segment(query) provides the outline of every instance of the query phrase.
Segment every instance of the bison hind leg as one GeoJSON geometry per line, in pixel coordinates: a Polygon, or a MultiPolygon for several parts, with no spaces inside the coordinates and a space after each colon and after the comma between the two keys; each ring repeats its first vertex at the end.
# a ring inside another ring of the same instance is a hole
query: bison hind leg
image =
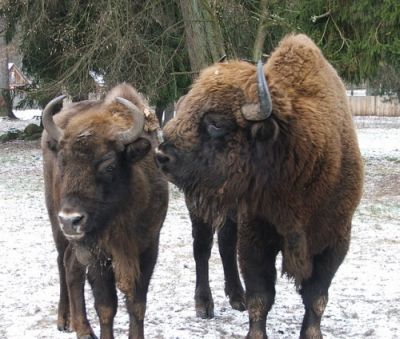
{"type": "Polygon", "coordinates": [[[218,242],[219,250],[222,261],[224,271],[225,283],[225,294],[229,297],[229,301],[232,308],[239,311],[242,311],[246,310],[245,295],[239,276],[237,260],[237,223],[230,218],[227,218],[224,225],[218,230],[218,242]]]}
{"type": "Polygon", "coordinates": [[[193,248],[193,253],[196,266],[196,280],[195,297],[194,295],[196,316],[205,319],[214,318],[214,304],[209,282],[209,260],[213,243],[213,236],[214,232],[211,225],[205,222],[191,209],[191,205],[187,203],[192,224],[193,248]]]}

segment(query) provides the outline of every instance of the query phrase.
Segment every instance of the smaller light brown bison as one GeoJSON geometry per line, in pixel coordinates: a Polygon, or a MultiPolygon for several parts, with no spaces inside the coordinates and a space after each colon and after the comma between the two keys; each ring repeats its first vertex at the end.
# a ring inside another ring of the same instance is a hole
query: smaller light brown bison
{"type": "Polygon", "coordinates": [[[343,84],[335,71],[312,41],[304,35],[290,35],[283,40],[264,66],[260,63],[257,68],[247,62],[237,61],[216,64],[202,71],[192,88],[179,105],[176,116],[164,128],[164,141],[160,146],[156,156],[159,166],[170,180],[180,187],[202,217],[219,226],[230,211],[238,211],[238,242],[239,260],[246,287],[246,300],[250,324],[248,338],[266,338],[266,317],[274,302],[276,273],[275,262],[278,253],[282,251],[284,272],[295,281],[303,300],[305,311],[300,338],[321,338],[320,321],[327,304],[329,286],[349,247],[352,217],[362,195],[363,166],[343,84]]]}
{"type": "Polygon", "coordinates": [[[125,294],[127,307],[130,319],[129,338],[142,338],[148,286],[157,259],[160,230],[166,214],[168,199],[168,188],[166,180],[161,177],[154,162],[154,148],[157,143],[155,132],[149,130],[149,120],[145,119],[146,103],[130,85],[122,84],[112,90],[103,101],[84,101],[67,106],[53,118],[51,110],[63,97],[56,98],[47,105],[43,113],[43,123],[45,130],[42,139],[46,203],[58,252],[58,264],[60,279],[60,299],[58,313],[58,329],[63,330],[73,329],[79,338],[96,338],[86,316],[84,289],[86,273],[92,288],[101,329],[101,338],[113,338],[113,321],[117,308],[116,286],[125,294]]]}

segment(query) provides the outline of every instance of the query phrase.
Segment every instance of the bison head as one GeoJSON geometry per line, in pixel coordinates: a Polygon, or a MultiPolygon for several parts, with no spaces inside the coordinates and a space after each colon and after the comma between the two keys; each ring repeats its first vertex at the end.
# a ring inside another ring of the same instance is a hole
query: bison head
{"type": "Polygon", "coordinates": [[[224,216],[229,208],[233,208],[250,186],[256,184],[251,174],[253,166],[257,166],[258,152],[263,154],[268,146],[273,143],[277,135],[278,127],[272,114],[272,103],[262,64],[258,63],[257,70],[254,65],[241,61],[213,65],[202,72],[190,91],[178,104],[176,117],[164,127],[164,141],[157,150],[156,160],[160,168],[172,182],[184,190],[190,201],[199,207],[206,219],[222,221],[217,216],[224,216]]]}
{"type": "Polygon", "coordinates": [[[51,148],[48,153],[53,159],[53,192],[55,192],[54,203],[58,212],[57,216],[62,230],[67,239],[77,241],[84,239],[86,235],[93,234],[95,230],[102,229],[116,212],[125,206],[127,198],[130,193],[130,185],[132,174],[132,163],[139,160],[147,154],[151,147],[150,141],[142,137],[144,122],[144,116],[141,110],[129,100],[116,96],[110,99],[108,96],[104,102],[83,102],[75,104],[56,116],[60,122],[55,122],[51,113],[53,106],[64,97],[59,97],[51,101],[43,111],[43,125],[48,135],[47,147],[51,148]]]}

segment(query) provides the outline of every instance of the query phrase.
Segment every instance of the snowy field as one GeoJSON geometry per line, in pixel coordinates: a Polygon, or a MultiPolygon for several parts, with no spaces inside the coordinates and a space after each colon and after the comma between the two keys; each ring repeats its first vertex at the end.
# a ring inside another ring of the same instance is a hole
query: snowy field
{"type": "MultiPolygon", "coordinates": [[[[351,248],[330,289],[330,299],[321,326],[325,338],[333,339],[364,338],[378,338],[387,339],[400,338],[400,118],[364,118],[356,118],[358,135],[365,163],[366,180],[364,196],[354,218],[351,248]]],[[[0,240],[0,338],[14,339],[49,338],[71,339],[76,337],[73,333],[59,333],[56,328],[58,293],[58,276],[56,264],[56,253],[44,204],[41,156],[38,142],[15,142],[0,144],[0,216],[2,222],[0,240]]],[[[145,323],[146,338],[243,338],[247,332],[247,314],[232,310],[224,293],[222,265],[215,245],[210,261],[210,277],[215,306],[215,318],[211,320],[196,319],[194,307],[195,268],[192,253],[191,227],[182,194],[175,188],[171,187],[170,209],[161,234],[159,257],[150,286],[145,323]]],[[[303,312],[301,300],[292,283],[278,276],[276,302],[268,318],[267,327],[269,338],[296,338],[299,334],[303,312]]],[[[120,294],[120,303],[115,323],[116,338],[127,338],[128,317],[120,294]]],[[[100,334],[89,287],[86,291],[88,313],[95,332],[100,334]]],[[[11,127],[22,128],[31,120],[13,122],[0,119],[0,134],[11,127]]]]}

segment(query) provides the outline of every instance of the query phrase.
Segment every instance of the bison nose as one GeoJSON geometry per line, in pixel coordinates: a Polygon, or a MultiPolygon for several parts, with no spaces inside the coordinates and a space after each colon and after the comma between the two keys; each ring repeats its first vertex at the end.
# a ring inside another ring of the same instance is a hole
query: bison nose
{"type": "Polygon", "coordinates": [[[64,233],[70,235],[74,235],[82,234],[83,232],[83,226],[85,222],[86,218],[87,217],[83,214],[76,212],[70,212],[68,213],[61,211],[58,215],[59,220],[61,224],[61,227],[64,233]]]}
{"type": "Polygon", "coordinates": [[[165,165],[171,161],[171,158],[167,155],[158,149],[157,148],[156,155],[156,160],[159,166],[165,165]]]}

